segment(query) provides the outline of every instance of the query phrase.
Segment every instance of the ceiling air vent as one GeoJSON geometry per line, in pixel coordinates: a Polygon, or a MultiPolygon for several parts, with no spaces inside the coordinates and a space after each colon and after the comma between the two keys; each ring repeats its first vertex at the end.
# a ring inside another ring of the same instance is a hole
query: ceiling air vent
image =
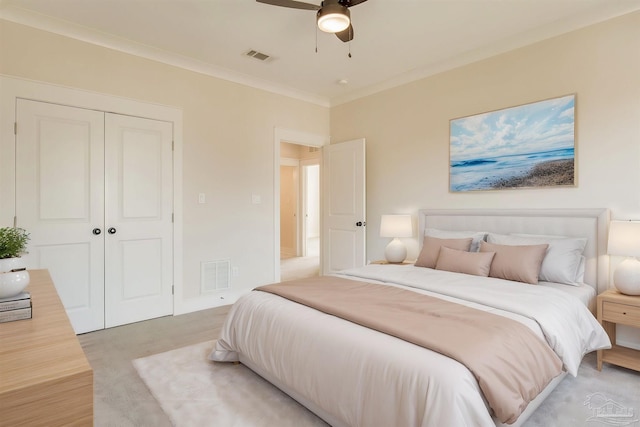
{"type": "Polygon", "coordinates": [[[270,59],[272,57],[271,56],[255,50],[251,50],[247,52],[246,51],[245,55],[252,58],[262,61],[266,61],[270,59]]]}

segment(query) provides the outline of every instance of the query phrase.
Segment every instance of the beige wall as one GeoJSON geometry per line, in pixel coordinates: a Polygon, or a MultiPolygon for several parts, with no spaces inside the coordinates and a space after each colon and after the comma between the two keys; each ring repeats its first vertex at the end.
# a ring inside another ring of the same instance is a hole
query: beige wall
{"type": "MultiPolygon", "coordinates": [[[[331,108],[331,141],[343,141],[365,136],[367,143],[367,252],[370,259],[382,258],[387,239],[379,238],[380,215],[392,213],[416,213],[419,208],[556,208],[607,207],[616,219],[640,219],[640,13],[634,13],[393,89],[331,108]],[[576,131],[577,187],[464,193],[448,193],[449,125],[450,119],[560,96],[576,93],[576,131]]],[[[417,256],[417,239],[406,239],[410,257],[417,256]]]]}
{"type": "MultiPolygon", "coordinates": [[[[183,203],[184,215],[184,285],[186,298],[196,298],[199,293],[199,262],[229,257],[240,273],[232,282],[235,289],[245,290],[272,280],[274,272],[273,140],[274,126],[321,135],[331,134],[332,141],[367,138],[367,166],[368,258],[381,258],[387,241],[377,236],[381,213],[414,213],[420,208],[520,208],[609,207],[614,218],[640,218],[640,13],[635,13],[339,106],[329,109],[15,24],[0,20],[0,74],[15,76],[182,108],[184,121],[183,203]],[[576,93],[578,187],[574,188],[511,190],[452,194],[448,192],[448,153],[449,119],[558,96],[576,93]],[[208,203],[197,205],[197,195],[205,192],[208,203]],[[262,204],[251,204],[252,193],[261,196],[262,204]]],[[[417,239],[408,240],[411,257],[417,255],[417,239]]]]}
{"type": "MultiPolygon", "coordinates": [[[[279,127],[322,135],[329,134],[329,112],[326,108],[144,59],[6,21],[0,20],[0,74],[8,75],[177,107],[183,109],[183,154],[184,294],[187,299],[198,298],[200,285],[200,262],[228,258],[240,274],[231,279],[234,290],[244,291],[273,280],[274,270],[274,128],[279,127]],[[206,193],[206,204],[198,204],[198,193],[206,193]],[[252,194],[261,196],[261,204],[252,204],[252,194]]],[[[228,298],[218,302],[223,305],[229,302],[228,298]]]]}

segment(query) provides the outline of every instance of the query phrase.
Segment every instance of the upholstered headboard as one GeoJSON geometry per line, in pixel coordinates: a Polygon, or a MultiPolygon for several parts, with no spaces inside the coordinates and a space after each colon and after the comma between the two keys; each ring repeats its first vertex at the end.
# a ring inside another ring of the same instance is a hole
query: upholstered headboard
{"type": "Polygon", "coordinates": [[[610,214],[608,209],[553,209],[513,210],[438,210],[424,209],[419,211],[419,233],[421,246],[425,228],[434,228],[455,231],[482,231],[506,234],[514,233],[565,236],[576,237],[586,237],[588,241],[583,254],[586,258],[585,271],[585,283],[591,285],[600,293],[608,287],[609,269],[609,259],[606,253],[608,226],[610,214]]]}

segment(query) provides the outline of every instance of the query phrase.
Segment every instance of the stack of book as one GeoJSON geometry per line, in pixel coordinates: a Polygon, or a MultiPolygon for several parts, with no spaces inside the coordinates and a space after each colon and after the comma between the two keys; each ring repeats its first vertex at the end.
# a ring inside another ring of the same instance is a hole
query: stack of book
{"type": "Polygon", "coordinates": [[[25,291],[15,296],[0,299],[0,323],[12,321],[32,318],[32,310],[31,297],[29,292],[25,291]]]}

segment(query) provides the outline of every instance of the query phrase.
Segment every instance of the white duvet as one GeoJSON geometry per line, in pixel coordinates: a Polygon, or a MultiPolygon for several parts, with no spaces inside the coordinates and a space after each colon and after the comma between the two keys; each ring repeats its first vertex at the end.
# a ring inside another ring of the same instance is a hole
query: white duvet
{"type": "MultiPolygon", "coordinates": [[[[468,369],[456,361],[434,352],[264,292],[251,292],[237,301],[229,315],[210,358],[216,361],[238,361],[240,355],[288,389],[315,405],[334,425],[357,426],[495,426],[475,379],[468,369]]],[[[394,286],[407,286],[417,292],[433,295],[512,318],[526,325],[546,340],[562,360],[567,371],[575,376],[583,354],[610,345],[607,335],[584,305],[576,298],[555,289],[410,266],[371,265],[343,272],[343,277],[380,282],[393,282],[394,286]]]]}

